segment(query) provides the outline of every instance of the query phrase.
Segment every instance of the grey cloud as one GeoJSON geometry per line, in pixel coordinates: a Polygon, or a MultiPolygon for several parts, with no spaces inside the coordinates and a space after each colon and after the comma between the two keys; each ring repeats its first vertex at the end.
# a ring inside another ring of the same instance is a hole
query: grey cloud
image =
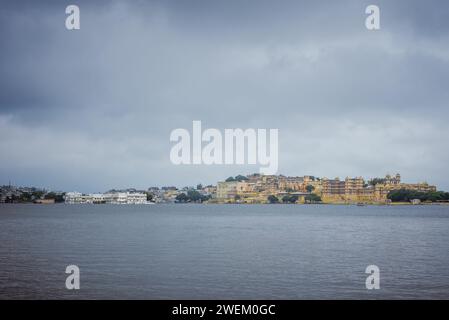
{"type": "Polygon", "coordinates": [[[81,9],[81,31],[71,32],[64,29],[64,2],[5,1],[0,12],[0,36],[2,43],[0,54],[0,129],[2,134],[0,164],[0,183],[11,179],[23,184],[48,185],[56,188],[100,191],[114,186],[211,183],[229,175],[257,171],[257,167],[172,166],[168,159],[170,131],[179,127],[190,128],[193,120],[202,120],[205,127],[226,128],[280,128],[280,172],[290,174],[313,174],[325,176],[363,175],[368,177],[398,171],[408,180],[426,180],[448,190],[448,176],[443,173],[449,154],[443,147],[447,140],[449,57],[448,26],[449,6],[443,1],[380,1],[382,30],[371,33],[364,28],[364,9],[371,1],[136,1],[77,1],[81,9]]]}

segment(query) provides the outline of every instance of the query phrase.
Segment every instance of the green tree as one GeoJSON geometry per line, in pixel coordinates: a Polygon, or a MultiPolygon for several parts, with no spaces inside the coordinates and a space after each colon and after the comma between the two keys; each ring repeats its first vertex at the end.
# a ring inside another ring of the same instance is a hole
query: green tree
{"type": "Polygon", "coordinates": [[[38,191],[34,191],[32,194],[32,196],[33,200],[37,199],[41,199],[44,196],[45,192],[40,190],[36,190],[38,191]]]}
{"type": "Polygon", "coordinates": [[[225,181],[226,182],[232,182],[236,180],[232,177],[228,177],[225,181]]]}
{"type": "Polygon", "coordinates": [[[242,175],[238,175],[233,179],[236,181],[244,181],[248,180],[248,178],[242,175]]]}
{"type": "Polygon", "coordinates": [[[202,195],[201,203],[202,202],[206,201],[210,199],[211,199],[212,196],[210,195],[202,195]]]}
{"type": "Polygon", "coordinates": [[[267,198],[267,200],[270,201],[268,202],[272,204],[276,203],[279,203],[279,199],[275,196],[273,195],[269,195],[267,198]]]}
{"type": "Polygon", "coordinates": [[[320,202],[322,201],[321,197],[313,193],[312,194],[305,196],[305,202],[312,203],[320,202]]]}
{"type": "Polygon", "coordinates": [[[422,201],[431,201],[429,202],[445,201],[449,200],[449,193],[441,191],[429,192],[424,192],[412,190],[402,189],[397,190],[393,190],[388,193],[387,198],[394,202],[408,202],[414,199],[418,199],[422,201]]]}
{"type": "Polygon", "coordinates": [[[20,195],[19,200],[21,202],[32,202],[32,194],[27,192],[25,192],[20,195]]]}
{"type": "Polygon", "coordinates": [[[60,193],[56,195],[55,200],[56,203],[61,203],[65,202],[65,192],[61,193],[60,193]]]}
{"type": "Polygon", "coordinates": [[[307,185],[306,187],[306,191],[310,193],[314,191],[315,189],[315,187],[311,185],[307,185]]]}
{"type": "Polygon", "coordinates": [[[298,201],[298,196],[296,195],[286,195],[282,198],[282,202],[287,203],[296,203],[297,199],[298,201]]]}
{"type": "Polygon", "coordinates": [[[202,199],[202,194],[195,190],[189,190],[187,193],[187,197],[188,197],[190,201],[195,202],[201,201],[202,199]]]}
{"type": "Polygon", "coordinates": [[[175,199],[176,199],[177,202],[185,203],[186,202],[190,199],[188,197],[185,193],[181,193],[177,195],[175,199]]]}

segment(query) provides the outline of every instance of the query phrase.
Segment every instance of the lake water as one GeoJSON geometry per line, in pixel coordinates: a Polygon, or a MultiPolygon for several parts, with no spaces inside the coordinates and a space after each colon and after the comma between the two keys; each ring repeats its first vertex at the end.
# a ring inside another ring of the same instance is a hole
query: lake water
{"type": "Polygon", "coordinates": [[[2,204],[0,208],[0,299],[22,298],[43,299],[51,298],[88,299],[108,298],[117,299],[360,299],[449,298],[449,206],[368,206],[298,205],[141,205],[16,205],[2,204]],[[70,290],[65,289],[65,267],[73,264],[80,268],[81,290],[70,290]],[[380,268],[380,290],[367,290],[365,286],[365,267],[373,264],[380,268]]]}

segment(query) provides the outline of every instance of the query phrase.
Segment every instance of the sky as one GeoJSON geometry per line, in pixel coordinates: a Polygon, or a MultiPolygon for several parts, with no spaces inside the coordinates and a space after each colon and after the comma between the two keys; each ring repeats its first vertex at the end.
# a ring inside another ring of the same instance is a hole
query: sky
{"type": "Polygon", "coordinates": [[[173,165],[170,160],[170,132],[178,127],[192,131],[192,121],[201,120],[203,128],[275,128],[279,130],[279,174],[295,176],[310,175],[329,178],[350,176],[381,177],[399,172],[405,182],[427,182],[449,191],[449,150],[447,141],[449,136],[449,3],[445,1],[348,1],[237,1],[233,0],[207,1],[11,1],[0,2],[0,184],[27,185],[67,191],[100,192],[115,188],[145,188],[164,185],[187,186],[215,183],[229,176],[258,172],[259,165],[173,165]],[[69,31],[65,27],[65,7],[70,4],[79,5],[81,29],[69,31]],[[365,28],[365,8],[371,4],[380,6],[380,30],[370,31],[365,28]]]}

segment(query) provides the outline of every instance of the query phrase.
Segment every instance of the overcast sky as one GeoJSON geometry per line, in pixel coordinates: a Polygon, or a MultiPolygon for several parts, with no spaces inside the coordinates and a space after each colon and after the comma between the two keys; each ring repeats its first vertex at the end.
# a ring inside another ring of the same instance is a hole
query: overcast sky
{"type": "Polygon", "coordinates": [[[177,127],[191,130],[192,120],[201,120],[204,128],[279,128],[279,173],[289,175],[313,175],[330,178],[362,175],[367,178],[400,172],[405,182],[425,181],[449,191],[449,87],[449,3],[445,1],[229,1],[165,1],[2,1],[0,7],[0,184],[31,185],[66,191],[97,192],[113,188],[209,184],[233,175],[258,172],[260,166],[175,166],[170,161],[170,132],[177,127]],[[370,31],[365,28],[365,7],[370,4],[379,5],[381,12],[381,31],[370,31]],[[69,31],[65,28],[65,7],[70,4],[78,4],[81,11],[81,30],[69,31]]]}

